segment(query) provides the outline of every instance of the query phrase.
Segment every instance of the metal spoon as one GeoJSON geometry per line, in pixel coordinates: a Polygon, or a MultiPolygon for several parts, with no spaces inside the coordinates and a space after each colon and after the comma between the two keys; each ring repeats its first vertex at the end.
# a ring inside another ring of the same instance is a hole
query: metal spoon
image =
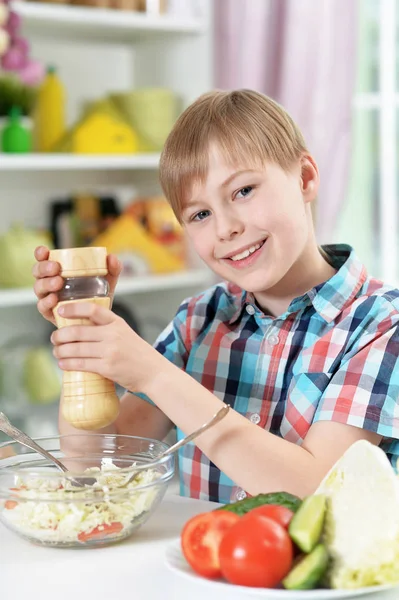
{"type": "MultiPolygon", "coordinates": [[[[25,433],[20,430],[11,424],[9,420],[3,412],[0,412],[0,430],[19,443],[35,451],[42,456],[49,460],[61,471],[65,473],[68,472],[68,468],[64,465],[56,458],[39,445],[25,433]]],[[[74,479],[71,480],[73,484],[79,487],[84,487],[84,483],[74,479]]]]}

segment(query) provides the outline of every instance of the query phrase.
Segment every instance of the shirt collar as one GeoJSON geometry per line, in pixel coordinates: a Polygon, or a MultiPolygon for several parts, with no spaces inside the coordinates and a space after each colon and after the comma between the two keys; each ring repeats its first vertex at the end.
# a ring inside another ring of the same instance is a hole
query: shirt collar
{"type": "Polygon", "coordinates": [[[233,302],[231,307],[232,313],[230,312],[229,324],[232,324],[237,321],[240,317],[246,305],[250,302],[249,298],[250,294],[238,286],[234,284],[228,283],[228,289],[229,293],[233,296],[233,302]]]}
{"type": "Polygon", "coordinates": [[[366,280],[368,275],[365,267],[354,251],[349,245],[342,244],[322,246],[329,258],[331,265],[338,271],[328,280],[311,289],[306,295],[320,316],[328,323],[334,320],[353,300],[366,280]]]}
{"type": "MultiPolygon", "coordinates": [[[[334,320],[353,299],[367,278],[367,272],[364,266],[352,248],[347,244],[323,245],[323,250],[327,254],[331,264],[337,271],[330,279],[316,286],[303,295],[294,299],[291,303],[286,314],[297,312],[312,304],[318,314],[328,323],[334,320]]],[[[229,284],[229,291],[234,297],[233,314],[229,321],[230,325],[239,319],[246,305],[256,303],[253,294],[245,291],[233,284],[229,284]]]]}

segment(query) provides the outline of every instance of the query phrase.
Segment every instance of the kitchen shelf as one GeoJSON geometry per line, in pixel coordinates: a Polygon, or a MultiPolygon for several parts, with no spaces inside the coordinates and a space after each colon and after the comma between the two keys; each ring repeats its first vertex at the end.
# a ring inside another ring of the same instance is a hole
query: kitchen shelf
{"type": "Polygon", "coordinates": [[[163,34],[194,34],[203,32],[204,26],[201,19],[185,16],[180,17],[176,15],[154,15],[132,11],[128,11],[100,8],[94,8],[46,3],[18,1],[13,1],[13,7],[23,18],[25,23],[30,29],[48,36],[72,36],[75,40],[78,35],[87,39],[114,41],[118,43],[122,41],[131,41],[138,37],[163,34]]]}
{"type": "Polygon", "coordinates": [[[71,171],[94,170],[154,170],[158,168],[160,155],[155,153],[124,155],[93,155],[55,154],[35,154],[13,155],[0,153],[0,171],[57,171],[64,170],[71,171]]]}
{"type": "MultiPolygon", "coordinates": [[[[207,286],[212,284],[212,274],[207,269],[193,269],[186,271],[161,275],[152,275],[120,278],[116,290],[116,296],[127,294],[131,294],[172,289],[184,288],[188,286],[207,286]]],[[[32,305],[36,304],[37,300],[32,288],[23,288],[19,289],[7,289],[0,290],[0,308],[32,305]]]]}

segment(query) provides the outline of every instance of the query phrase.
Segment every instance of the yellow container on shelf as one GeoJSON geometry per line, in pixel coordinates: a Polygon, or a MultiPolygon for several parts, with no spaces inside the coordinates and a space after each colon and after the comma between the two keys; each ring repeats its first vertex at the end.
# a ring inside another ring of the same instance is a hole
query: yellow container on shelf
{"type": "Polygon", "coordinates": [[[47,71],[47,75],[39,88],[34,113],[34,146],[36,151],[41,152],[51,152],[56,144],[60,141],[66,130],[65,103],[65,90],[61,81],[57,75],[55,67],[50,66],[47,71]]]}
{"type": "Polygon", "coordinates": [[[90,115],[77,127],[72,136],[72,152],[82,154],[124,154],[135,153],[138,149],[137,138],[132,128],[124,123],[113,118],[109,115],[98,112],[90,115]]]}
{"type": "Polygon", "coordinates": [[[100,245],[106,247],[108,252],[123,255],[131,253],[137,255],[147,265],[147,272],[158,274],[180,271],[184,270],[185,266],[184,261],[170,253],[165,247],[150,236],[136,219],[128,214],[122,214],[110,225],[106,231],[102,233],[92,242],[92,246],[100,245]]]}

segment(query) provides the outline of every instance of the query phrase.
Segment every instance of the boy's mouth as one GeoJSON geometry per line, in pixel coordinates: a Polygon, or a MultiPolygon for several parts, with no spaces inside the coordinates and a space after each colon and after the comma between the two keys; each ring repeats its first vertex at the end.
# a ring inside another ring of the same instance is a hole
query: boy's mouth
{"type": "Polygon", "coordinates": [[[256,243],[248,247],[243,250],[231,255],[224,257],[224,260],[229,260],[229,261],[237,263],[244,260],[253,255],[262,248],[266,240],[261,241],[256,243]]]}

